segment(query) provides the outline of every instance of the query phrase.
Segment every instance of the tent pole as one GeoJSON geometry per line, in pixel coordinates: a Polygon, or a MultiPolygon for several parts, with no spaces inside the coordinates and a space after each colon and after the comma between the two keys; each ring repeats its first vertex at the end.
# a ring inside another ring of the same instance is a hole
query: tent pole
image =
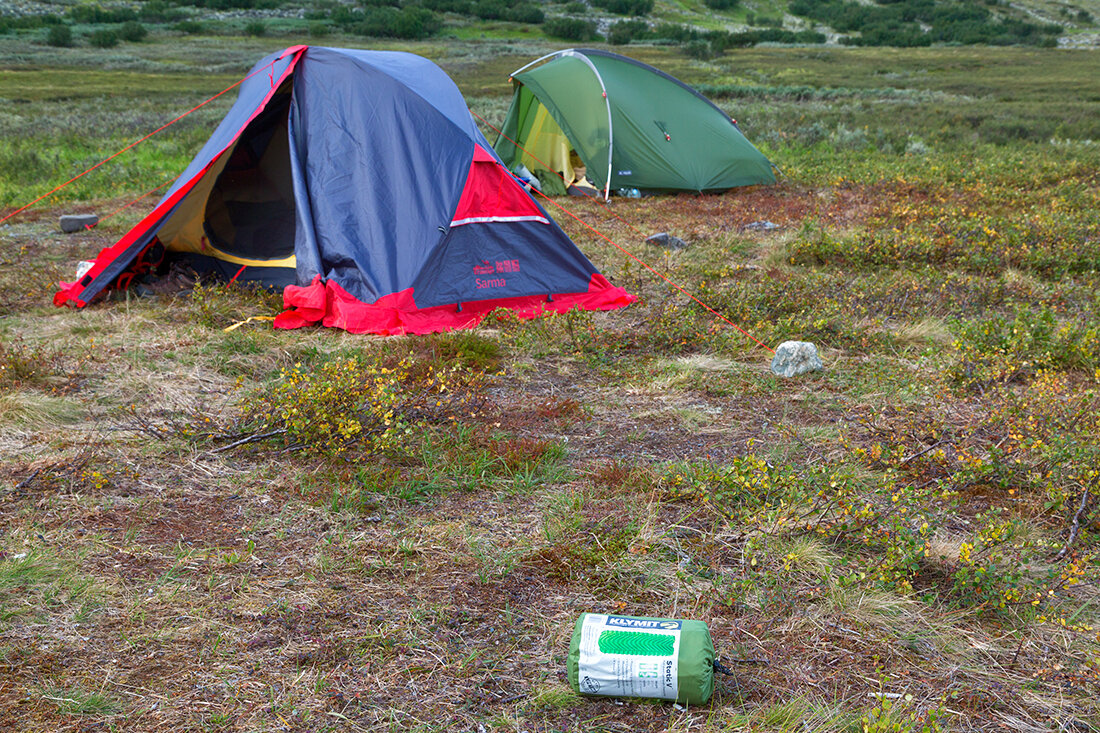
{"type": "Polygon", "coordinates": [[[574,49],[567,49],[563,50],[557,51],[542,56],[532,61],[520,68],[514,71],[510,74],[510,78],[547,59],[560,55],[573,55],[574,49]]]}
{"type": "Polygon", "coordinates": [[[613,145],[613,139],[612,118],[609,99],[606,87],[601,76],[595,66],[582,50],[571,48],[550,53],[536,59],[511,73],[510,80],[518,74],[545,60],[558,56],[576,57],[582,60],[592,71],[600,85],[607,112],[608,124],[608,161],[607,176],[604,195],[605,201],[609,201],[612,169],[613,145]]]}

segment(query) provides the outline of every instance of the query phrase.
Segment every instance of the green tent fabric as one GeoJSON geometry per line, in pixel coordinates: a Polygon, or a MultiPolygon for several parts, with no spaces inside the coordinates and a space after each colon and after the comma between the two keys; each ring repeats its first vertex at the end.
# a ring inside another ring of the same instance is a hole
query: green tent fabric
{"type": "Polygon", "coordinates": [[[495,149],[509,167],[550,168],[570,177],[573,173],[567,162],[569,150],[558,150],[559,145],[569,145],[584,165],[586,175],[605,193],[621,188],[655,191],[719,191],[738,186],[775,183],[772,163],[743,136],[734,121],[705,97],[673,77],[650,66],[617,54],[595,49],[569,49],[545,56],[513,73],[514,95],[495,149]],[[560,143],[554,137],[556,132],[564,136],[560,143]],[[546,121],[547,113],[556,125],[546,121]]]}

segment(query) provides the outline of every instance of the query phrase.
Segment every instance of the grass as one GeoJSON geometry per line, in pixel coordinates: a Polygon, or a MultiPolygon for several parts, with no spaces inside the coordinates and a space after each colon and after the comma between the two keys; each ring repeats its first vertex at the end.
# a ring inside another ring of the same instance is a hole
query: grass
{"type": "MultiPolygon", "coordinates": [[[[90,232],[61,236],[53,218],[70,210],[111,211],[180,170],[231,102],[228,94],[109,167],[0,226],[0,637],[0,718],[28,730],[563,730],[1041,730],[1100,726],[1096,475],[1097,313],[1097,85],[1089,52],[1009,49],[749,49],[700,63],[667,48],[628,46],[627,52],[710,90],[787,175],[778,186],[713,195],[563,203],[770,346],[791,337],[817,342],[827,371],[783,381],[768,372],[768,354],[567,216],[555,217],[605,274],[642,297],[631,309],[523,322],[503,319],[472,332],[392,339],[275,330],[248,317],[278,313],[279,298],[243,288],[201,287],[188,298],[117,300],[75,312],[51,306],[53,284],[119,236],[152,204],[144,200],[90,232]],[[706,707],[681,711],[650,702],[579,698],[562,671],[573,621],[584,610],[704,619],[734,672],[706,707]],[[365,421],[335,442],[288,416],[334,390],[357,394],[366,385],[400,417],[392,426],[365,421]],[[461,398],[426,412],[430,374],[449,373],[461,398]],[[692,243],[676,254],[646,249],[638,232],[668,231],[692,243]],[[261,428],[273,438],[226,447],[261,428]]],[[[243,40],[191,37],[96,52],[4,44],[0,96],[12,101],[0,115],[0,204],[7,212],[232,83],[260,55],[297,39],[281,36],[243,40]]],[[[508,107],[507,73],[550,46],[517,38],[400,45],[431,56],[452,74],[477,112],[496,125],[508,107]]]]}

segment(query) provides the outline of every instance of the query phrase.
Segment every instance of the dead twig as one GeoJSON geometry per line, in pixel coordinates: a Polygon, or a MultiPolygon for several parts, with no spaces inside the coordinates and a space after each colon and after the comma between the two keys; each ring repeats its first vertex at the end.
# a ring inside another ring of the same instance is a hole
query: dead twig
{"type": "Polygon", "coordinates": [[[277,436],[286,434],[287,429],[279,429],[277,430],[260,434],[251,435],[215,449],[210,450],[209,453],[215,454],[227,451],[239,446],[272,438],[277,436]]]}
{"type": "Polygon", "coordinates": [[[1070,530],[1069,536],[1064,546],[1057,554],[1054,559],[1059,560],[1063,559],[1076,539],[1080,528],[1081,520],[1084,515],[1089,504],[1090,493],[1088,488],[1083,489],[1079,506],[1074,516],[1070,530]]]}
{"type": "Polygon", "coordinates": [[[939,441],[925,449],[909,457],[902,460],[899,465],[904,465],[944,445],[953,444],[954,441],[950,440],[945,440],[943,441],[939,441]]]}
{"type": "Polygon", "coordinates": [[[42,469],[38,468],[33,471],[28,477],[14,487],[13,491],[17,491],[25,487],[32,481],[41,473],[42,469]]]}

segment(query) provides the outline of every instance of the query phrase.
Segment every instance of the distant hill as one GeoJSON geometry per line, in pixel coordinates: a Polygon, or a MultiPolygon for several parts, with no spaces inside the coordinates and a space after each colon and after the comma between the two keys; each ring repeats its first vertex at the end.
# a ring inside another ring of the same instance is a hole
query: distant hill
{"type": "Polygon", "coordinates": [[[484,0],[152,0],[140,3],[129,1],[17,0],[0,6],[0,35],[30,35],[53,45],[110,45],[143,37],[136,24],[165,33],[262,35],[268,32],[306,31],[315,36],[334,34],[414,39],[446,35],[473,38],[542,37],[577,42],[681,44],[689,55],[706,57],[730,48],[766,43],[904,47],[942,45],[1100,46],[1100,0],[981,0],[484,0]]]}

